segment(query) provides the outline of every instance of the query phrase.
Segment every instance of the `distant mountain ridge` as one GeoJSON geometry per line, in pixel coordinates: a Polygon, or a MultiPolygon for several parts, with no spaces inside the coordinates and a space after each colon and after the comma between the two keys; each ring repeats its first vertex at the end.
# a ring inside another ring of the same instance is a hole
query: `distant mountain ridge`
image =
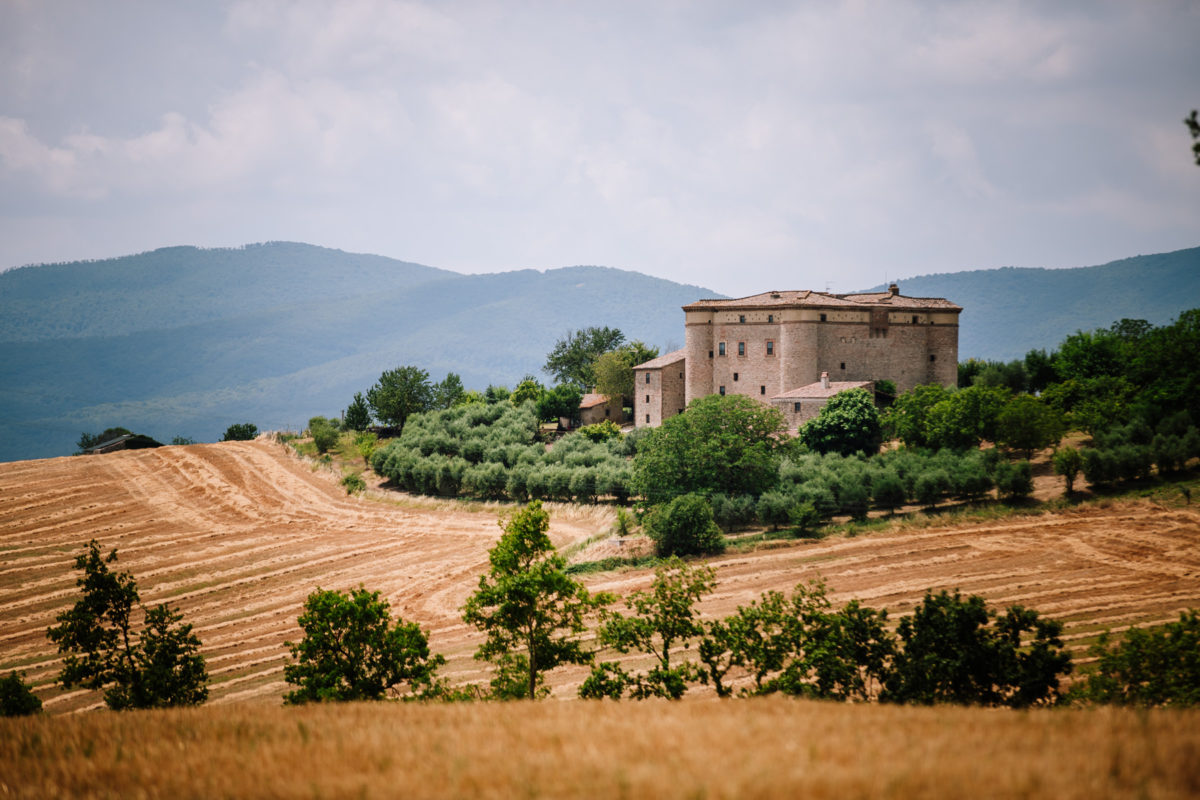
{"type": "MultiPolygon", "coordinates": [[[[172,247],[120,258],[19,268],[0,273],[0,461],[70,454],[80,433],[121,425],[169,442],[174,435],[214,441],[230,423],[250,421],[265,429],[302,426],[311,415],[340,413],[355,392],[367,389],[384,369],[410,363],[428,370],[436,381],[452,370],[471,388],[514,383],[527,373],[538,375],[552,344],[569,330],[606,324],[667,351],[684,343],[682,306],[704,297],[722,297],[711,290],[611,268],[586,266],[468,276],[419,264],[296,243],[276,242],[228,249],[172,247]]],[[[1159,325],[1200,303],[1200,247],[1077,269],[1002,269],[923,276],[899,280],[904,295],[946,297],[963,306],[959,357],[1015,358],[1034,348],[1053,348],[1071,331],[1104,327],[1123,317],[1143,318],[1159,325]]]]}
{"type": "Polygon", "coordinates": [[[251,421],[263,428],[298,427],[315,414],[338,414],[357,391],[366,390],[384,369],[410,363],[428,370],[436,381],[452,370],[471,388],[514,383],[526,373],[538,374],[555,340],[570,330],[592,325],[618,326],[628,337],[661,346],[682,344],[681,306],[712,290],[604,267],[573,267],[470,276],[412,263],[294,243],[272,243],[231,249],[167,248],[124,258],[19,268],[0,275],[0,460],[69,454],[79,433],[124,424],[166,442],[177,435],[212,441],[232,422],[251,421]]]}
{"type": "MultiPolygon", "coordinates": [[[[1183,311],[1200,306],[1200,247],[1160,254],[1140,255],[1097,266],[1059,269],[1009,267],[913,277],[898,281],[903,295],[944,297],[962,306],[959,349],[960,360],[971,358],[1009,360],[1021,357],[1031,349],[1052,349],[1073,332],[1107,327],[1121,318],[1144,319],[1156,325],[1166,324],[1183,311]]],[[[881,285],[871,290],[878,291],[887,288],[881,285]]]]}

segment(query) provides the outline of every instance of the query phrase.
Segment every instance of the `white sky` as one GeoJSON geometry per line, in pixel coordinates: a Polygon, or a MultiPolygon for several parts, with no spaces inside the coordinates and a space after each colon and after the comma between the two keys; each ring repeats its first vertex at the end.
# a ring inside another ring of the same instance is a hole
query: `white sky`
{"type": "Polygon", "coordinates": [[[399,258],[466,272],[592,264],[628,268],[740,296],[774,288],[858,289],[895,277],[1001,266],[1078,266],[1200,245],[1200,179],[1182,117],[1200,105],[1200,2],[655,2],[220,2],[0,0],[0,269],[28,263],[114,256],[170,245],[231,246],[267,240],[292,240],[399,258]]]}

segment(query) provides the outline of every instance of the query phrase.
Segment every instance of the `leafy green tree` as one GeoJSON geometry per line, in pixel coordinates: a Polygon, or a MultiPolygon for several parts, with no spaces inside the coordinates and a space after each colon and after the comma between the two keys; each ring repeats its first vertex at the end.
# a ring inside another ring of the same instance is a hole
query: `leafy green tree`
{"type": "Polygon", "coordinates": [[[1000,388],[979,386],[971,386],[951,393],[929,409],[925,419],[925,441],[928,446],[938,449],[964,450],[978,447],[981,440],[995,440],[997,417],[1008,401],[1008,390],[1000,388]]]}
{"type": "Polygon", "coordinates": [[[26,716],[36,714],[42,710],[42,702],[15,671],[11,671],[8,676],[0,679],[0,717],[9,717],[26,716]]]}
{"type": "Polygon", "coordinates": [[[996,441],[1006,447],[1023,452],[1026,459],[1032,458],[1034,451],[1057,444],[1064,432],[1064,424],[1061,414],[1038,398],[1025,394],[1011,398],[996,417],[996,441]]]}
{"type": "Polygon", "coordinates": [[[285,680],[298,688],[284,695],[287,704],[334,701],[379,700],[391,696],[427,697],[437,689],[436,671],[445,661],[441,655],[430,653],[427,636],[416,623],[399,619],[392,624],[389,603],[376,591],[372,592],[360,587],[349,592],[317,589],[308,596],[298,622],[305,636],[299,643],[287,642],[293,662],[284,666],[285,680]],[[409,689],[406,694],[399,689],[405,683],[409,689]]]}
{"type": "Polygon", "coordinates": [[[657,348],[651,347],[640,341],[633,341],[599,356],[593,364],[593,373],[595,377],[594,387],[596,392],[612,397],[631,398],[634,392],[634,367],[658,357],[659,353],[657,348]]]}
{"type": "Polygon", "coordinates": [[[1125,705],[1158,706],[1200,706],[1200,614],[1194,609],[1181,614],[1179,620],[1155,629],[1146,630],[1135,626],[1129,629],[1121,641],[1112,643],[1110,633],[1104,632],[1089,654],[1099,661],[1096,671],[1088,675],[1077,690],[1079,696],[1097,702],[1125,705]]]}
{"type": "Polygon", "coordinates": [[[711,507],[704,496],[697,494],[688,494],[680,496],[652,509],[644,518],[643,525],[646,534],[654,541],[656,552],[659,557],[713,554],[723,552],[724,541],[719,528],[715,523],[711,507]]]}
{"type": "Polygon", "coordinates": [[[929,445],[927,438],[927,418],[931,409],[949,396],[950,392],[940,384],[919,385],[897,397],[885,415],[882,421],[885,436],[898,439],[910,448],[925,447],[929,445]]]}
{"type": "Polygon", "coordinates": [[[368,390],[366,399],[375,417],[383,423],[402,428],[409,417],[413,414],[425,411],[431,408],[433,401],[433,391],[429,381],[428,372],[415,366],[401,366],[382,373],[377,383],[368,390]]]}
{"type": "Polygon", "coordinates": [[[333,421],[321,416],[315,416],[308,421],[308,430],[319,453],[324,454],[336,445],[339,437],[339,432],[333,421]]]}
{"type": "Polygon", "coordinates": [[[801,443],[814,451],[822,453],[836,452],[846,456],[860,451],[870,456],[878,452],[881,441],[881,432],[879,414],[874,402],[873,394],[864,389],[853,389],[839,393],[830,399],[817,415],[800,429],[798,437],[801,443]]]}
{"type": "Polygon", "coordinates": [[[543,369],[560,383],[571,383],[576,385],[582,392],[596,384],[595,362],[603,354],[616,349],[625,342],[624,334],[618,329],[606,327],[590,327],[577,331],[572,331],[558,341],[548,355],[543,369]]]}
{"type": "Polygon", "coordinates": [[[591,676],[580,688],[581,697],[619,697],[627,687],[635,700],[656,697],[678,699],[686,692],[688,683],[697,680],[700,675],[697,665],[689,661],[672,663],[672,649],[681,646],[687,649],[693,640],[703,635],[704,628],[695,605],[699,600],[712,591],[715,585],[715,572],[707,566],[689,566],[675,558],[657,568],[649,591],[638,591],[629,596],[625,602],[632,615],[606,611],[598,635],[600,642],[622,653],[634,652],[648,654],[653,660],[653,666],[645,672],[629,673],[614,662],[606,662],[594,668],[591,676]]]}
{"type": "Polygon", "coordinates": [[[1066,492],[1069,494],[1073,492],[1074,483],[1082,467],[1083,461],[1082,457],[1077,449],[1070,446],[1057,448],[1052,458],[1052,465],[1055,473],[1064,477],[1066,492]]]}
{"type": "Polygon", "coordinates": [[[1027,497],[1033,493],[1032,473],[1030,463],[1026,461],[1012,462],[1002,461],[996,466],[995,481],[1000,496],[1012,499],[1019,499],[1027,497]]]}
{"type": "Polygon", "coordinates": [[[466,393],[461,378],[457,373],[449,372],[444,380],[431,386],[431,399],[430,408],[437,409],[447,409],[462,403],[466,393]]]}
{"type": "Polygon", "coordinates": [[[585,617],[611,600],[607,595],[591,596],[585,587],[566,574],[566,560],[556,552],[548,537],[549,515],[536,499],[501,522],[504,532],[496,546],[489,551],[490,572],[480,578],[478,589],[463,607],[463,619],[487,635],[475,658],[492,662],[498,669],[491,687],[500,698],[535,698],[549,692],[543,685],[545,672],[564,664],[588,664],[593,656],[577,637],[586,630],[585,617]]]}
{"type": "Polygon", "coordinates": [[[182,624],[182,617],[165,603],[144,611],[144,626],[139,630],[130,619],[135,605],[140,606],[137,585],[129,572],[110,572],[108,565],[117,561],[116,549],[103,559],[98,542],[92,539],[84,553],[75,558],[75,567],[84,573],[76,582],[84,594],[71,609],[58,615],[58,625],[48,629],[47,635],[64,656],[60,679],[67,689],[79,685],[104,692],[105,703],[112,709],[163,707],[201,704],[207,697],[207,676],[203,657],[197,652],[201,644],[188,624],[182,624]]]}
{"type": "Polygon", "coordinates": [[[907,499],[903,482],[893,473],[887,472],[874,481],[872,487],[873,497],[877,505],[888,509],[889,513],[894,513],[895,508],[904,505],[907,499]]]}
{"type": "Polygon", "coordinates": [[[881,699],[890,702],[922,704],[949,703],[976,705],[1024,707],[1057,702],[1060,676],[1071,672],[1071,661],[1061,642],[1061,622],[1041,619],[1037,612],[1020,606],[1011,606],[1001,618],[988,608],[983,598],[974,595],[964,600],[957,591],[952,596],[944,590],[936,595],[929,591],[910,617],[902,619],[897,630],[902,647],[896,654],[881,699]]]}
{"type": "Polygon", "coordinates": [[[252,423],[237,423],[229,426],[226,430],[221,441],[249,441],[255,439],[258,434],[257,426],[252,423]]]}
{"type": "Polygon", "coordinates": [[[518,406],[525,402],[531,401],[537,403],[546,392],[545,388],[533,375],[526,375],[516,386],[509,398],[510,402],[518,406]]]}
{"type": "Polygon", "coordinates": [[[371,420],[370,410],[365,398],[361,392],[356,392],[351,403],[345,411],[344,420],[344,427],[348,430],[359,432],[365,431],[370,426],[371,420]]]}
{"type": "Polygon", "coordinates": [[[778,479],[779,463],[786,440],[786,424],[779,411],[744,395],[710,395],[693,401],[683,413],[670,418],[640,441],[634,461],[634,486],[647,505],[653,506],[680,495],[694,492],[757,495],[772,488],[778,479]]]}
{"type": "Polygon", "coordinates": [[[561,418],[573,421],[579,418],[582,393],[576,384],[570,383],[563,383],[544,393],[537,399],[536,407],[538,418],[544,421],[554,421],[561,418]]]}
{"type": "Polygon", "coordinates": [[[359,455],[363,457],[365,464],[369,466],[372,458],[379,444],[378,437],[374,432],[361,432],[355,436],[354,441],[355,450],[359,455]]]}

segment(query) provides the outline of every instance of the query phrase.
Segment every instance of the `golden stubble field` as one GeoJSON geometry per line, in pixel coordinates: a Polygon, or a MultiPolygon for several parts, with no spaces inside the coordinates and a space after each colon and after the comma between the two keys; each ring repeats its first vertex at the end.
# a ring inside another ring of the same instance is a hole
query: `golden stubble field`
{"type": "MultiPolygon", "coordinates": [[[[1183,797],[1200,795],[1200,714],[1087,710],[1019,712],[831,705],[774,699],[720,702],[700,691],[683,704],[551,702],[536,704],[441,706],[394,705],[281,708],[282,671],[304,597],[315,587],[380,589],[397,612],[429,629],[432,647],[450,659],[444,674],[454,682],[485,681],[488,672],[471,658],[480,636],[461,622],[458,611],[484,569],[503,506],[401,498],[386,492],[348,498],[330,472],[315,469],[281,445],[262,440],[0,464],[0,671],[23,670],[45,702],[47,717],[0,721],[0,796],[291,797],[401,796],[544,797],[1183,797]],[[120,551],[120,567],[135,574],[145,603],[170,601],[197,627],[212,680],[207,707],[177,711],[71,714],[99,706],[95,693],[56,688],[57,657],[44,631],[77,596],[72,559],[92,537],[120,551]]],[[[1063,621],[1077,657],[1100,630],[1173,620],[1182,609],[1200,606],[1200,515],[1194,507],[1124,501],[1036,516],[871,533],[732,554],[715,559],[718,589],[702,606],[706,615],[724,615],[769,589],[787,590],[801,581],[823,576],[836,603],[855,597],[902,615],[931,587],[983,594],[995,607],[1022,602],[1063,621]]],[[[608,533],[612,509],[551,505],[553,541],[570,551],[608,533]]],[[[587,575],[589,587],[624,593],[649,585],[649,570],[587,575]]],[[[551,674],[556,696],[569,699],[584,673],[576,668],[551,674]]],[[[610,555],[621,548],[616,541],[599,541],[583,552],[610,555]]]]}

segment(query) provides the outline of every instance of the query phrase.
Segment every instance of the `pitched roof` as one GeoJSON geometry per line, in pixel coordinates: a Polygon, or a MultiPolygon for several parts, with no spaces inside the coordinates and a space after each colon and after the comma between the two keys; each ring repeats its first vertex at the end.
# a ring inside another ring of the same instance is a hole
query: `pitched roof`
{"type": "Polygon", "coordinates": [[[820,399],[828,399],[841,392],[858,388],[870,389],[874,386],[872,381],[830,381],[827,388],[819,381],[772,397],[773,400],[820,399]]]}
{"type": "Polygon", "coordinates": [[[656,358],[633,367],[634,370],[645,369],[657,369],[665,367],[685,359],[686,355],[686,349],[679,349],[660,356],[656,358]]]}
{"type": "Polygon", "coordinates": [[[610,398],[607,395],[595,393],[588,393],[583,395],[580,405],[581,409],[591,408],[604,405],[610,402],[610,398]]]}
{"type": "Polygon", "coordinates": [[[891,291],[853,294],[839,294],[806,290],[790,290],[786,291],[772,291],[735,299],[703,299],[684,306],[684,310],[708,310],[797,307],[820,308],[864,308],[876,307],[910,309],[930,309],[948,311],[962,311],[961,307],[943,298],[908,297],[891,291]]]}

